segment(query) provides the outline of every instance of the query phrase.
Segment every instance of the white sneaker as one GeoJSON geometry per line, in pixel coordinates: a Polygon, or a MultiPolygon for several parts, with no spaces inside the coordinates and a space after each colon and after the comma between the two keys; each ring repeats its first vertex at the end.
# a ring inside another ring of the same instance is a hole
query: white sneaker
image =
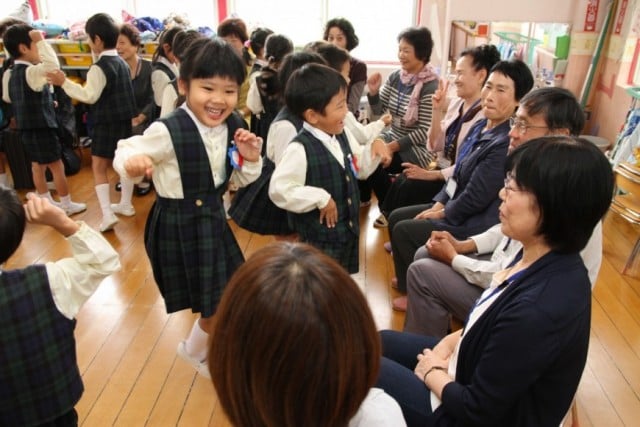
{"type": "Polygon", "coordinates": [[[206,358],[203,362],[196,359],[189,355],[186,349],[185,341],[181,341],[178,345],[177,350],[177,354],[183,359],[187,362],[201,375],[206,378],[211,379],[211,377],[206,358]]]}
{"type": "Polygon", "coordinates": [[[69,216],[85,211],[87,207],[85,203],[77,203],[72,201],[67,205],[63,205],[62,208],[68,216],[69,216]]]}
{"type": "Polygon", "coordinates": [[[118,218],[112,213],[111,212],[108,216],[104,216],[100,225],[100,230],[101,232],[105,232],[113,229],[113,228],[118,222],[118,218]]]}
{"type": "Polygon", "coordinates": [[[113,212],[116,214],[129,217],[134,216],[136,212],[132,205],[123,205],[119,203],[117,204],[111,204],[110,206],[113,212]]]}

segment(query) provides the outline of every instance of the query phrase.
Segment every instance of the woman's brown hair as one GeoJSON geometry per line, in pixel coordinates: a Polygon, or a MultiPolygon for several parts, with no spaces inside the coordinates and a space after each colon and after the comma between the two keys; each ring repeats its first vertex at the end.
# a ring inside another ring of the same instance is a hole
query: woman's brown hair
{"type": "Polygon", "coordinates": [[[380,362],[380,341],[371,312],[364,296],[349,274],[335,261],[318,250],[306,244],[281,242],[266,246],[248,259],[231,278],[216,314],[209,355],[210,373],[220,401],[230,421],[236,426],[301,427],[347,426],[376,380],[380,362]]]}

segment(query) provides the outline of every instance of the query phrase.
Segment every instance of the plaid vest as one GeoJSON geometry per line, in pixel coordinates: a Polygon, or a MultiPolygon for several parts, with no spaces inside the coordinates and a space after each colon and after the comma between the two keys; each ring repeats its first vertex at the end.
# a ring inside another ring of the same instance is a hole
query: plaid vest
{"type": "MultiPolygon", "coordinates": [[[[214,186],[213,176],[204,143],[197,127],[187,112],[179,107],[166,118],[160,119],[167,127],[169,131],[178,162],[183,188],[184,199],[206,198],[214,192],[218,196],[226,191],[227,184],[233,171],[230,161],[227,155],[225,167],[225,182],[216,190],[214,186]]],[[[247,127],[246,122],[234,111],[226,120],[228,134],[227,150],[231,145],[231,141],[237,129],[247,127]]]]}
{"type": "Polygon", "coordinates": [[[25,64],[15,64],[12,71],[9,83],[9,93],[18,130],[31,129],[54,128],[58,127],[56,119],[52,94],[49,85],[45,86],[42,91],[38,92],[31,89],[28,84],[26,78],[26,71],[28,66],[25,64]]]}
{"type": "Polygon", "coordinates": [[[348,240],[359,235],[359,208],[360,200],[357,180],[350,166],[351,149],[344,132],[336,137],[341,147],[343,153],[344,169],[321,142],[308,131],[303,129],[294,140],[302,144],[305,150],[307,161],[307,171],[305,181],[305,185],[323,188],[330,193],[337,206],[338,212],[338,220],[335,228],[330,229],[324,224],[319,224],[319,210],[315,209],[309,212],[292,215],[295,229],[304,237],[312,241],[320,241],[327,242],[348,240]]]}
{"type": "Polygon", "coordinates": [[[95,64],[102,70],[106,78],[106,84],[99,98],[91,108],[94,115],[94,121],[101,124],[114,123],[130,120],[136,115],[135,99],[128,66],[120,57],[114,56],[102,56],[95,64]]]}
{"type": "Polygon", "coordinates": [[[68,319],[59,312],[53,300],[45,267],[38,265],[19,270],[6,271],[0,274],[0,426],[19,426],[40,424],[57,417],[72,409],[79,400],[84,389],[77,365],[74,334],[75,320],[68,319]]]}

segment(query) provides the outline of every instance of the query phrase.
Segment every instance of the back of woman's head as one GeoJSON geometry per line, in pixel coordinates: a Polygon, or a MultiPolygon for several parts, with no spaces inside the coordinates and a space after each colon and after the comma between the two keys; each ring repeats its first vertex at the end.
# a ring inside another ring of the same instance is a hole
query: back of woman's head
{"type": "Polygon", "coordinates": [[[193,79],[199,79],[215,77],[220,77],[229,78],[241,85],[245,78],[247,72],[242,60],[228,43],[220,39],[210,39],[202,37],[203,38],[197,38],[190,43],[184,54],[184,60],[180,65],[180,79],[188,83],[193,79]]]}
{"type": "Polygon", "coordinates": [[[210,373],[220,401],[232,424],[238,426],[295,427],[302,426],[346,426],[358,409],[374,382],[379,368],[380,344],[373,318],[362,293],[346,271],[332,259],[307,244],[277,243],[263,248],[248,259],[231,278],[216,314],[216,319],[209,356],[210,373]]]}
{"type": "Polygon", "coordinates": [[[601,220],[610,205],[613,189],[613,176],[610,164],[602,152],[592,143],[584,139],[567,136],[547,136],[531,140],[519,146],[509,154],[505,169],[512,174],[519,188],[529,192],[535,196],[540,212],[539,234],[543,236],[553,250],[564,253],[577,252],[585,247],[597,222],[601,220]]]}
{"type": "Polygon", "coordinates": [[[24,209],[14,190],[8,189],[0,185],[0,240],[3,244],[0,244],[0,264],[4,263],[17,249],[22,240],[26,224],[26,218],[24,209]]]}
{"type": "Polygon", "coordinates": [[[484,69],[488,78],[491,69],[501,58],[500,53],[495,45],[489,44],[485,44],[479,46],[467,48],[461,52],[460,57],[469,56],[472,61],[474,70],[477,71],[484,69]]]}

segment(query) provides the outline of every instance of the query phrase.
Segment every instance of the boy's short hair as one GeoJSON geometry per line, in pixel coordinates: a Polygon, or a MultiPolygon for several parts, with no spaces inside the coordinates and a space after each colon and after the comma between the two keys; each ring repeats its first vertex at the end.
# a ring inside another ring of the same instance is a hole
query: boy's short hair
{"type": "Polygon", "coordinates": [[[346,91],[347,87],[346,81],[340,73],[332,68],[319,64],[308,64],[303,66],[292,74],[287,83],[285,91],[285,98],[286,104],[292,113],[302,118],[305,111],[309,109],[313,110],[323,115],[326,107],[334,96],[342,90],[346,91]]]}
{"type": "Polygon", "coordinates": [[[196,79],[216,77],[224,77],[229,78],[241,85],[246,77],[247,70],[242,60],[235,51],[228,43],[221,39],[209,39],[204,37],[195,40],[188,46],[184,56],[185,60],[180,63],[180,79],[188,83],[192,80],[196,79]]]}
{"type": "Polygon", "coordinates": [[[20,54],[19,47],[21,44],[30,47],[32,41],[29,32],[35,28],[25,23],[15,24],[7,28],[3,36],[3,43],[9,55],[15,59],[19,59],[22,55],[20,54]]]}
{"type": "Polygon", "coordinates": [[[322,56],[330,67],[340,72],[342,69],[345,63],[350,61],[351,57],[348,51],[335,45],[325,41],[318,41],[309,45],[308,49],[312,51],[316,52],[322,56]]]}
{"type": "Polygon", "coordinates": [[[86,21],[85,28],[86,33],[88,34],[92,41],[95,41],[95,37],[99,36],[103,43],[105,49],[113,49],[116,47],[119,34],[119,27],[110,15],[103,13],[97,13],[92,16],[86,21]]]}
{"type": "Polygon", "coordinates": [[[22,241],[26,223],[26,218],[24,209],[14,190],[0,186],[0,240],[3,244],[0,244],[0,264],[4,263],[16,250],[22,241]]]}

